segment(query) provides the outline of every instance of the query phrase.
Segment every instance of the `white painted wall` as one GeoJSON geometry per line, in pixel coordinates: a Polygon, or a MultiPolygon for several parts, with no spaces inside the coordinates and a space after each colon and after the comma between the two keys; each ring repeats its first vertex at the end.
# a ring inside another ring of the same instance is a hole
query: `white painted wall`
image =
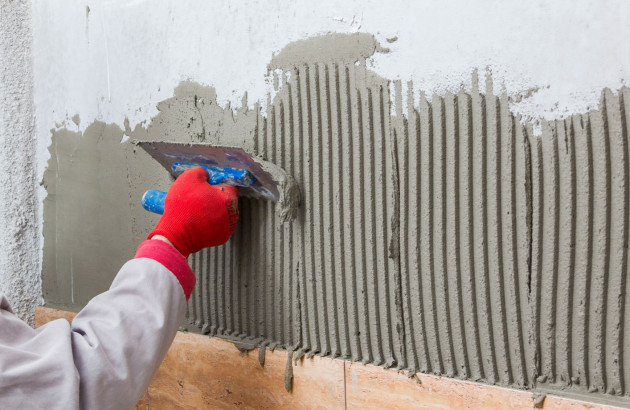
{"type": "Polygon", "coordinates": [[[0,1],[0,209],[0,292],[7,296],[16,314],[31,323],[33,318],[33,308],[41,303],[40,256],[40,237],[38,203],[36,195],[36,144],[33,113],[33,79],[31,50],[32,42],[32,13],[30,0],[0,1]]]}
{"type": "Polygon", "coordinates": [[[250,101],[264,97],[266,66],[272,54],[291,41],[329,31],[349,32],[360,31],[372,33],[393,52],[377,56],[373,62],[376,71],[389,78],[413,79],[417,88],[440,93],[468,85],[473,68],[492,71],[498,83],[513,94],[535,87],[544,88],[513,109],[531,116],[542,115],[549,118],[584,110],[596,104],[602,87],[620,88],[623,79],[630,79],[630,42],[624,41],[630,34],[630,3],[624,0],[535,0],[531,1],[479,0],[416,1],[398,0],[313,0],[239,1],[143,0],[73,1],[54,2],[35,0],[36,97],[40,130],[45,132],[56,123],[80,112],[83,127],[96,118],[121,124],[126,115],[133,126],[155,114],[155,103],[170,96],[175,85],[182,79],[191,79],[217,87],[220,101],[239,104],[243,92],[249,92],[250,101]],[[386,38],[398,37],[398,41],[388,45],[386,38]]]}
{"type": "MultiPolygon", "coordinates": [[[[416,89],[441,93],[469,87],[473,69],[492,72],[496,87],[514,95],[537,86],[540,90],[512,107],[513,111],[531,117],[558,118],[596,106],[602,87],[617,89],[630,78],[630,3],[624,0],[489,1],[325,0],[228,1],[156,0],[65,0],[59,1],[33,0],[34,105],[37,130],[37,179],[41,178],[47,162],[51,128],[61,125],[80,130],[96,119],[120,124],[128,117],[132,127],[156,114],[155,103],[171,96],[174,87],[182,80],[189,79],[216,87],[220,103],[239,103],[244,92],[248,92],[250,106],[270,89],[266,66],[272,55],[289,42],[329,31],[373,33],[392,53],[377,55],[371,62],[372,68],[387,78],[414,79],[416,89]],[[79,127],[68,120],[77,113],[82,118],[79,127]],[[399,39],[389,45],[386,39],[395,37],[399,39]]],[[[16,83],[14,77],[27,78],[31,68],[25,57],[28,53],[29,26],[17,23],[6,13],[27,13],[26,2],[2,2],[2,88],[0,92],[3,141],[21,141],[0,147],[2,158],[11,158],[29,165],[30,158],[18,159],[13,154],[23,155],[31,130],[28,80],[16,83]]],[[[10,213],[11,204],[25,193],[2,192],[1,226],[10,226],[23,215],[10,213]]],[[[4,263],[11,258],[13,250],[2,251],[0,285],[9,290],[15,284],[15,272],[4,263]]],[[[35,298],[38,281],[29,279],[23,291],[35,298]]],[[[30,176],[29,167],[19,169],[21,180],[30,176]]],[[[3,178],[9,173],[3,160],[3,178]]],[[[39,190],[39,205],[46,192],[39,190]]]]}

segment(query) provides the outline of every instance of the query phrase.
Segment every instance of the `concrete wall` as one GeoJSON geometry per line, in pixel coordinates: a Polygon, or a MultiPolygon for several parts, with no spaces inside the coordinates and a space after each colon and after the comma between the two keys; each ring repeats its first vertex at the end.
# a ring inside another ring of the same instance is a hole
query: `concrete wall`
{"type": "Polygon", "coordinates": [[[139,209],[138,198],[149,187],[166,189],[171,181],[165,171],[132,144],[133,139],[235,144],[286,167],[300,183],[304,200],[297,220],[286,226],[275,222],[271,205],[244,200],[239,232],[231,244],[191,258],[200,280],[189,308],[190,329],[258,344],[277,344],[305,354],[328,354],[372,363],[525,388],[550,389],[627,403],[629,371],[622,349],[628,338],[626,291],[628,223],[628,90],[622,87],[630,77],[630,44],[618,40],[630,35],[630,6],[624,2],[502,2],[379,2],[374,1],[242,3],[112,1],[55,4],[34,1],[34,64],[38,178],[43,178],[44,292],[46,303],[78,308],[103,289],[158,219],[139,209]]]}
{"type": "Polygon", "coordinates": [[[32,13],[30,1],[0,2],[0,175],[2,179],[0,186],[0,250],[0,292],[5,293],[17,315],[32,323],[34,307],[41,304],[40,256],[41,236],[39,213],[40,203],[37,199],[36,156],[36,139],[33,112],[32,13]]]}

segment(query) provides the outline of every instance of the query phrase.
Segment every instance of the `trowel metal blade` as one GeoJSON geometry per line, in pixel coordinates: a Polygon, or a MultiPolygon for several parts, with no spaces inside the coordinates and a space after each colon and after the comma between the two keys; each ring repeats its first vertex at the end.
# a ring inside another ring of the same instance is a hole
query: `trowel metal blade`
{"type": "Polygon", "coordinates": [[[165,168],[176,178],[180,173],[174,170],[172,166],[176,162],[186,162],[195,164],[231,168],[245,169],[251,172],[257,180],[253,186],[240,188],[241,195],[256,198],[268,199],[277,202],[279,198],[278,182],[267,172],[262,169],[259,161],[240,148],[236,147],[215,146],[198,144],[140,141],[136,143],[142,148],[165,168]]]}

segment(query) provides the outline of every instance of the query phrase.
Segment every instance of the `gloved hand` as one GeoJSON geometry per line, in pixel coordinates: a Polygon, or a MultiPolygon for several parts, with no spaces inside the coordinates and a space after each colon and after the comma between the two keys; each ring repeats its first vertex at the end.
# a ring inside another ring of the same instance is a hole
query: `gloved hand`
{"type": "Polygon", "coordinates": [[[156,235],[160,235],[168,239],[184,257],[188,257],[190,253],[196,252],[207,247],[217,246],[226,243],[235,230],[238,217],[238,187],[223,185],[212,186],[208,182],[208,172],[201,168],[188,169],[177,178],[170,188],[165,199],[164,212],[156,227],[150,234],[148,240],[156,235]]]}

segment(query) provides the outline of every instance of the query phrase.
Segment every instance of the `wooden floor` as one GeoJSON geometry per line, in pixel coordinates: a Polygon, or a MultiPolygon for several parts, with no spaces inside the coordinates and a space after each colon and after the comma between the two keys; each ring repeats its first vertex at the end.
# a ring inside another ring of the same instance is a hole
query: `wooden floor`
{"type": "MultiPolygon", "coordinates": [[[[532,409],[535,404],[546,409],[591,409],[614,408],[549,395],[544,398],[528,392],[417,373],[412,377],[394,370],[322,357],[302,358],[293,367],[293,378],[291,394],[285,388],[288,352],[283,350],[266,351],[264,368],[259,364],[259,348],[242,353],[233,343],[221,339],[187,333],[178,332],[174,342],[146,393],[137,405],[137,409],[165,409],[244,408],[267,409],[283,408],[358,409],[411,409],[532,409]]],[[[75,313],[43,307],[38,307],[35,313],[35,326],[39,327],[49,321],[62,318],[71,321],[75,313]]]]}

